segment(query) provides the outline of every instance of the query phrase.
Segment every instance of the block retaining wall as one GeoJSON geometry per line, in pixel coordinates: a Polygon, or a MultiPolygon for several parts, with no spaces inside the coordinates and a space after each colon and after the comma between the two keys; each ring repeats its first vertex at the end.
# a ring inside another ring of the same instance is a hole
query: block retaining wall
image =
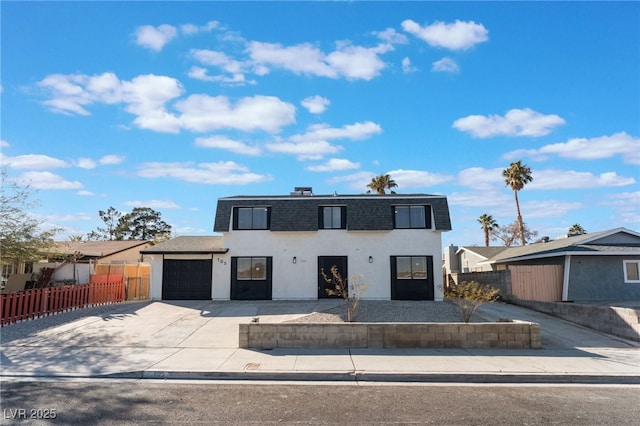
{"type": "Polygon", "coordinates": [[[609,306],[598,306],[575,303],[557,302],[547,302],[523,300],[514,298],[511,303],[541,312],[556,316],[571,322],[586,326],[593,329],[631,340],[640,341],[640,310],[629,308],[609,306]]]}
{"type": "Polygon", "coordinates": [[[251,323],[239,325],[239,347],[259,349],[286,348],[461,348],[466,349],[489,348],[520,349],[541,349],[540,326],[536,323],[514,321],[491,323],[272,323],[251,323]]]}

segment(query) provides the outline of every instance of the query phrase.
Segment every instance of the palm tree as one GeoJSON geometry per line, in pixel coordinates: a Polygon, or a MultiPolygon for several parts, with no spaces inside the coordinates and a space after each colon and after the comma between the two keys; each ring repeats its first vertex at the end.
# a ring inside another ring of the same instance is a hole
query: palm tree
{"type": "Polygon", "coordinates": [[[568,233],[570,235],[582,235],[587,233],[587,232],[580,224],[576,223],[569,228],[568,233]]]}
{"type": "Polygon", "coordinates": [[[522,189],[527,183],[532,181],[531,170],[528,166],[522,164],[520,159],[516,162],[512,162],[509,167],[502,172],[502,176],[504,177],[506,186],[510,186],[514,193],[517,211],[517,223],[523,247],[526,243],[523,224],[518,197],[518,191],[522,189]]]}
{"type": "MultiPolygon", "coordinates": [[[[379,195],[385,195],[386,189],[390,189],[398,186],[395,181],[391,179],[389,174],[382,174],[371,179],[371,182],[366,186],[371,190],[375,191],[379,195]]],[[[390,193],[394,193],[392,190],[390,193]]]]}
{"type": "Polygon", "coordinates": [[[482,226],[484,232],[485,242],[485,246],[489,248],[489,239],[490,233],[499,228],[497,223],[492,216],[485,213],[479,217],[478,221],[482,226]]]}

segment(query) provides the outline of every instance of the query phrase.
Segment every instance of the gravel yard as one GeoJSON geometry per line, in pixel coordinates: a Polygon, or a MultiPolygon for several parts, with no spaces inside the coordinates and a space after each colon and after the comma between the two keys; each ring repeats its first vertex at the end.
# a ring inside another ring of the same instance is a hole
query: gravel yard
{"type": "MultiPolygon", "coordinates": [[[[459,308],[454,304],[447,302],[423,301],[378,301],[362,300],[358,306],[355,317],[355,322],[461,322],[459,308]]],[[[344,322],[346,318],[346,308],[344,303],[340,305],[322,312],[318,312],[286,322],[344,322]]],[[[472,317],[471,322],[483,322],[482,318],[477,314],[472,317]]]]}

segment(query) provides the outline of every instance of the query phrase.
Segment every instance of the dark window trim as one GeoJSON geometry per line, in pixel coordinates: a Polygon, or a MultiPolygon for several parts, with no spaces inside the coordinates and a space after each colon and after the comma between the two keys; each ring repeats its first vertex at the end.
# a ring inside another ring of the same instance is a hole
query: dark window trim
{"type": "Polygon", "coordinates": [[[318,209],[319,221],[318,225],[318,229],[325,230],[329,230],[346,229],[346,206],[336,205],[321,205],[318,209]],[[328,227],[328,228],[324,226],[324,214],[325,208],[340,208],[340,220],[341,222],[339,227],[328,227]]]}
{"type": "Polygon", "coordinates": [[[233,208],[233,230],[270,230],[271,226],[271,206],[237,206],[233,208]],[[263,227],[257,228],[253,227],[253,218],[251,227],[240,227],[238,222],[239,220],[239,213],[240,209],[252,209],[252,217],[253,215],[253,210],[258,209],[262,209],[266,210],[266,227],[262,228],[263,227]]]}
{"type": "Polygon", "coordinates": [[[238,275],[240,268],[236,266],[236,279],[239,281],[265,281],[269,274],[269,262],[267,256],[239,256],[235,258],[237,262],[241,260],[250,260],[251,264],[251,276],[247,278],[243,278],[238,275]],[[253,277],[254,267],[254,262],[257,258],[258,259],[264,260],[263,264],[265,269],[260,277],[253,277]]]}
{"type": "Polygon", "coordinates": [[[432,210],[431,205],[418,205],[404,204],[402,205],[396,205],[392,206],[393,224],[394,229],[432,229],[432,217],[431,219],[432,210]],[[410,211],[410,207],[422,207],[424,210],[424,217],[425,221],[424,226],[414,226],[410,223],[408,227],[399,227],[396,222],[397,212],[396,214],[397,208],[409,208],[409,219],[411,218],[410,211]]]}

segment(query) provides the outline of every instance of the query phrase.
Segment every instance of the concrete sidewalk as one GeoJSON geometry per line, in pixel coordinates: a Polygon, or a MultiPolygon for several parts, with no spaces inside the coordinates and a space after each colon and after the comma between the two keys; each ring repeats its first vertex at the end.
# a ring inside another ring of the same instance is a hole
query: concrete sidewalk
{"type": "Polygon", "coordinates": [[[238,348],[238,324],[259,315],[262,322],[280,322],[334,306],[342,301],[323,300],[304,302],[137,302],[73,312],[2,327],[1,377],[101,377],[173,379],[298,380],[343,381],[515,383],[593,383],[640,384],[640,344],[604,334],[543,314],[512,305],[494,304],[482,306],[477,314],[490,321],[505,318],[537,322],[541,327],[543,349],[534,350],[454,349],[340,349],[324,350],[294,349],[252,350],[238,348]]]}

